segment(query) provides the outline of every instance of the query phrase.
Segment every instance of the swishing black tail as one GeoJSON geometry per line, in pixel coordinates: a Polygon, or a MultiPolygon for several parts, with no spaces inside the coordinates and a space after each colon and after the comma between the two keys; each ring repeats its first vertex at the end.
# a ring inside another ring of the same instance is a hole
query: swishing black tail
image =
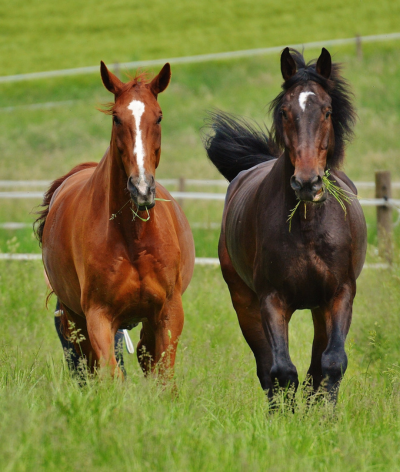
{"type": "Polygon", "coordinates": [[[258,164],[275,159],[279,156],[279,149],[275,143],[270,137],[268,129],[263,130],[257,123],[252,124],[240,117],[217,110],[209,113],[206,122],[206,127],[215,133],[213,134],[204,136],[203,142],[209,158],[219,171],[228,181],[232,181],[241,171],[249,169],[258,164]]]}

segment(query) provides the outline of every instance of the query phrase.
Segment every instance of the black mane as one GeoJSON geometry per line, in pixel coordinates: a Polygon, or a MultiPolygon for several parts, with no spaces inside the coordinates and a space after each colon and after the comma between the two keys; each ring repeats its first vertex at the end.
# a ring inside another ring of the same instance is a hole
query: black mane
{"type": "Polygon", "coordinates": [[[284,95],[293,87],[305,84],[309,81],[315,82],[322,86],[324,90],[328,93],[332,101],[332,113],[331,117],[334,130],[335,144],[333,155],[329,157],[327,163],[328,167],[332,169],[339,168],[343,161],[346,142],[350,141],[353,136],[353,129],[356,119],[356,114],[351,100],[353,95],[346,80],[341,77],[341,65],[337,63],[332,63],[332,71],[328,80],[316,72],[316,61],[312,60],[306,65],[303,55],[295,49],[290,49],[290,53],[296,64],[297,68],[296,74],[282,84],[283,91],[270,103],[270,110],[273,116],[272,136],[277,146],[283,149],[284,145],[283,138],[282,118],[280,112],[284,95]]]}
{"type": "Polygon", "coordinates": [[[327,167],[331,169],[339,168],[344,158],[345,143],[353,137],[353,129],[356,119],[356,114],[351,101],[352,95],[348,84],[340,75],[341,66],[333,63],[329,80],[316,72],[316,60],[306,64],[303,55],[294,49],[290,49],[290,53],[296,64],[297,72],[282,84],[283,91],[270,103],[270,110],[273,116],[273,125],[270,131],[261,127],[256,123],[250,123],[242,118],[218,110],[209,113],[205,126],[213,133],[203,135],[203,142],[209,158],[225,178],[231,181],[242,171],[249,169],[257,164],[277,158],[282,152],[284,148],[281,108],[284,95],[293,87],[312,81],[320,84],[332,99],[332,113],[331,117],[334,131],[335,143],[333,153],[327,157],[327,167]]]}

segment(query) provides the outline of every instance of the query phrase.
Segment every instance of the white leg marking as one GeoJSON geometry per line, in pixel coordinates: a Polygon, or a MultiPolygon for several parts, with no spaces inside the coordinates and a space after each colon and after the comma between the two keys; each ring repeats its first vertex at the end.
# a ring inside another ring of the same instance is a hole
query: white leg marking
{"type": "Polygon", "coordinates": [[[145,156],[142,138],[140,126],[141,118],[145,110],[145,106],[143,102],[137,100],[133,100],[127,108],[131,110],[135,120],[136,136],[133,152],[136,157],[139,170],[139,179],[138,188],[141,193],[144,194],[147,186],[144,177],[145,172],[144,165],[144,160],[145,156]]]}
{"type": "Polygon", "coordinates": [[[314,93],[310,91],[305,91],[307,92],[301,92],[299,95],[299,104],[303,112],[304,111],[305,111],[306,102],[308,95],[315,95],[314,93]]]}
{"type": "Polygon", "coordinates": [[[123,329],[123,333],[127,349],[127,350],[129,354],[133,354],[134,352],[134,347],[128,332],[126,329],[123,329]]]}

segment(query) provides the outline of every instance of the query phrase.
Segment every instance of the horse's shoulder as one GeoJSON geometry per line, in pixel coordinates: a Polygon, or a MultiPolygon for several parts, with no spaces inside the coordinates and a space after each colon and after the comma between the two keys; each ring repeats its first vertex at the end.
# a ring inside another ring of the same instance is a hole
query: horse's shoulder
{"type": "Polygon", "coordinates": [[[358,194],[357,188],[356,187],[353,181],[342,171],[338,170],[333,170],[335,171],[332,171],[333,176],[338,179],[343,183],[356,195],[358,194]]]}
{"type": "Polygon", "coordinates": [[[236,192],[236,191],[249,185],[250,185],[254,188],[258,187],[261,182],[270,172],[277,161],[277,159],[273,159],[275,160],[270,160],[257,165],[246,170],[241,171],[229,184],[226,197],[226,201],[229,201],[236,192]]]}
{"type": "Polygon", "coordinates": [[[66,193],[70,193],[71,195],[75,195],[77,190],[82,186],[82,184],[86,183],[92,175],[96,167],[89,167],[91,168],[86,168],[79,171],[71,175],[67,178],[64,181],[55,191],[50,202],[49,209],[51,207],[59,195],[63,194],[63,197],[66,193]]]}

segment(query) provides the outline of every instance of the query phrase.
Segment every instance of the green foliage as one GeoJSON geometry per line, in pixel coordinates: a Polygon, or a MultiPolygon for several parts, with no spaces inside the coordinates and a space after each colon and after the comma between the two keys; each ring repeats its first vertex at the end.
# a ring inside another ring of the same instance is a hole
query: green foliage
{"type": "MultiPolygon", "coordinates": [[[[2,339],[0,343],[0,408],[1,414],[0,453],[2,469],[12,471],[49,470],[106,471],[113,469],[125,470],[228,471],[255,470],[319,471],[332,470],[397,470],[400,466],[398,451],[400,369],[398,364],[399,352],[397,317],[400,307],[399,272],[365,270],[360,279],[348,343],[349,367],[342,385],[338,406],[334,414],[325,400],[308,409],[302,391],[298,392],[295,414],[282,404],[276,413],[271,414],[257,379],[254,359],[242,336],[219,268],[196,268],[193,282],[184,297],[185,326],[179,345],[176,370],[177,396],[168,387],[164,389],[153,379],[144,379],[135,356],[124,354],[128,376],[126,382],[91,379],[82,387],[69,375],[54,328],[52,312],[44,309],[45,286],[40,262],[2,262],[0,284],[0,320],[2,327],[2,339]],[[383,290],[376,288],[377,275],[383,290]]],[[[308,367],[312,338],[312,322],[309,312],[295,313],[290,326],[291,356],[303,380],[308,367]]],[[[138,342],[138,329],[131,331],[133,341],[138,342]]]]}
{"type": "MultiPolygon", "coordinates": [[[[111,118],[98,112],[95,108],[110,100],[112,96],[103,88],[99,74],[80,77],[69,77],[11,84],[0,84],[0,107],[5,108],[0,115],[0,141],[3,179],[53,179],[70,170],[72,166],[85,161],[99,161],[107,148],[111,131],[111,118]],[[58,105],[51,108],[26,108],[26,105],[50,102],[58,105]]],[[[271,124],[266,105],[280,92],[281,79],[278,54],[271,56],[259,57],[237,60],[173,66],[171,85],[159,98],[164,114],[161,164],[157,172],[158,178],[185,176],[189,178],[219,178],[219,174],[205,157],[200,135],[206,110],[214,107],[253,118],[262,123],[271,124]]],[[[400,54],[397,41],[390,45],[364,45],[364,59],[360,63],[354,56],[353,48],[330,48],[336,60],[345,63],[344,74],[351,84],[354,91],[359,120],[355,127],[356,137],[346,152],[345,170],[353,180],[372,180],[374,169],[391,169],[394,180],[400,178],[400,161],[398,157],[400,138],[397,130],[400,125],[400,89],[396,86],[400,72],[400,54]]],[[[306,51],[306,58],[315,57],[319,51],[306,51]]]]}
{"type": "Polygon", "coordinates": [[[110,63],[146,59],[180,56],[291,44],[328,39],[354,37],[356,33],[365,35],[393,32],[397,31],[400,6],[397,1],[383,0],[379,3],[369,0],[361,3],[357,0],[329,2],[317,1],[300,3],[294,0],[281,3],[270,0],[253,0],[250,5],[246,0],[223,0],[217,3],[211,0],[191,1],[171,0],[167,2],[160,0],[148,2],[117,0],[112,2],[89,0],[83,2],[76,0],[55,3],[48,0],[3,2],[0,20],[1,37],[0,44],[1,58],[0,75],[96,65],[102,60],[110,63]]]}
{"type": "MultiPolygon", "coordinates": [[[[144,379],[134,356],[125,355],[128,378],[126,382],[91,379],[82,387],[70,376],[53,325],[52,310],[45,310],[46,289],[40,262],[0,262],[0,320],[2,331],[0,346],[0,470],[15,471],[46,470],[69,471],[150,470],[171,471],[254,471],[399,470],[398,446],[400,425],[398,316],[400,305],[399,271],[364,271],[359,282],[348,346],[349,365],[335,414],[324,401],[308,409],[300,390],[294,415],[283,404],[273,416],[257,381],[254,359],[242,336],[219,268],[196,268],[193,281],[184,297],[185,326],[179,346],[176,369],[177,397],[152,379],[144,379]]],[[[398,2],[347,1],[306,3],[238,0],[190,2],[125,2],[59,2],[18,0],[1,5],[0,75],[93,65],[102,59],[109,63],[225,51],[396,31],[400,6],[398,2]]],[[[99,74],[0,85],[1,179],[53,179],[69,171],[76,163],[100,159],[109,144],[111,120],[94,109],[111,98],[102,86],[99,74]],[[29,108],[30,104],[53,102],[48,108],[29,108]]],[[[162,159],[156,177],[221,178],[205,157],[199,134],[206,108],[217,107],[270,124],[266,105],[280,90],[279,54],[238,60],[174,66],[171,87],[159,97],[164,114],[162,159]]],[[[400,180],[400,90],[398,83],[400,60],[398,42],[363,45],[363,61],[356,59],[353,47],[328,48],[346,66],[345,75],[353,87],[359,116],[354,143],[348,149],[345,169],[353,180],[373,180],[374,169],[390,169],[394,180],[400,180]]],[[[191,223],[202,223],[206,228],[193,226],[197,257],[216,257],[222,202],[184,202],[184,209],[191,223]]],[[[297,312],[290,325],[291,356],[303,379],[308,366],[312,339],[312,322],[308,312],[297,312]]],[[[15,231],[0,230],[0,252],[38,252],[38,245],[30,229],[15,231]]],[[[0,221],[32,221],[32,201],[11,200],[0,205],[0,221]]],[[[370,263],[376,260],[375,208],[366,208],[370,263]]],[[[317,56],[319,51],[306,51],[306,59],[317,56]]],[[[139,328],[131,332],[134,343],[138,341],[139,328]]]]}

